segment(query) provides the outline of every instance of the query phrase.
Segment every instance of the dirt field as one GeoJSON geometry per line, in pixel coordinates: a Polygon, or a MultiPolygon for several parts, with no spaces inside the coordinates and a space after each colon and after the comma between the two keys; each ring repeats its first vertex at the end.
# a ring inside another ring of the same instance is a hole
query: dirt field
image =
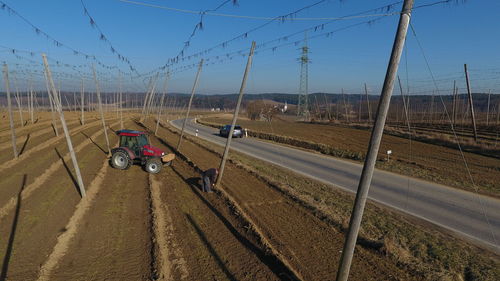
{"type": "MultiPolygon", "coordinates": [[[[474,185],[469,177],[462,156],[458,150],[445,147],[417,141],[410,142],[408,138],[402,138],[385,134],[383,138],[378,159],[387,159],[386,150],[392,150],[391,161],[379,161],[376,167],[394,172],[472,191],[477,189],[479,193],[500,197],[500,159],[466,152],[464,154],[474,185]]],[[[355,129],[332,125],[310,124],[293,122],[276,119],[271,122],[253,121],[243,118],[237,122],[244,127],[256,131],[289,137],[297,139],[331,146],[337,149],[358,153],[365,155],[370,134],[368,130],[355,129]]],[[[223,124],[231,123],[227,116],[203,118],[202,119],[210,123],[223,124]]]]}
{"type": "MultiPolygon", "coordinates": [[[[109,167],[106,146],[101,121],[93,117],[88,119],[85,126],[80,125],[77,114],[67,113],[67,119],[87,193],[84,199],[80,198],[65,139],[55,136],[50,124],[50,115],[46,114],[36,123],[17,130],[19,141],[25,147],[18,160],[12,158],[9,133],[4,125],[0,129],[2,157],[3,162],[0,166],[0,234],[1,265],[0,280],[261,280],[334,280],[343,240],[343,233],[309,209],[271,186],[264,180],[232,163],[228,164],[222,190],[212,193],[200,192],[199,170],[217,166],[220,160],[219,156],[189,141],[183,142],[182,151],[190,160],[178,156],[172,167],[165,167],[159,175],[148,175],[140,166],[133,166],[126,172],[109,167]]],[[[351,272],[351,280],[423,280],[425,276],[400,264],[382,252],[372,247],[358,246],[351,272]]],[[[158,137],[150,136],[152,144],[168,152],[179,136],[161,126],[158,137]]],[[[115,114],[108,114],[107,121],[111,147],[119,141],[113,131],[120,128],[115,114]]],[[[125,127],[132,129],[154,129],[153,120],[145,121],[146,128],[127,116],[125,127]]]]}

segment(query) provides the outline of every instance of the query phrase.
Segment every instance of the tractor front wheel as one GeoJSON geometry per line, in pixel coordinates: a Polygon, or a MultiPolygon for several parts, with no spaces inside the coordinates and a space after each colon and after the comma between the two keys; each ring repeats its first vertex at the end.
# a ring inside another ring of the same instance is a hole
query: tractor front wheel
{"type": "Polygon", "coordinates": [[[114,153],[113,154],[111,160],[111,164],[114,168],[122,170],[126,170],[127,169],[131,166],[132,162],[129,157],[128,154],[122,151],[118,151],[114,153]]]}
{"type": "Polygon", "coordinates": [[[162,167],[162,164],[160,159],[156,158],[151,158],[149,159],[148,159],[145,165],[145,170],[149,173],[156,174],[160,172],[162,167]]]}

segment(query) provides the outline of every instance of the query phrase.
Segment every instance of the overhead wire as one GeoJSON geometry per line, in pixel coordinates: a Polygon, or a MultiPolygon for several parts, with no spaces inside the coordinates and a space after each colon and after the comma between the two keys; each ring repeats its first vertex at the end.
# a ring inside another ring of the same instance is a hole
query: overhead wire
{"type": "Polygon", "coordinates": [[[57,47],[63,47],[71,51],[73,55],[83,57],[87,59],[91,59],[97,64],[102,67],[110,70],[113,69],[119,69],[118,66],[107,65],[99,60],[97,58],[95,55],[88,54],[72,47],[56,39],[40,28],[35,25],[30,21],[18,12],[4,2],[0,0],[0,9],[7,11],[9,15],[15,15],[23,21],[32,28],[37,35],[41,35],[51,42],[57,47]]]}
{"type": "Polygon", "coordinates": [[[121,61],[127,63],[131,71],[137,74],[139,74],[136,69],[132,64],[130,60],[119,52],[117,51],[116,47],[115,47],[97,24],[95,20],[90,14],[88,10],[83,1],[84,0],[80,0],[81,3],[84,11],[84,15],[88,17],[89,18],[89,22],[92,28],[96,28],[98,30],[99,34],[99,40],[106,42],[109,46],[112,53],[117,55],[117,58],[121,61]]]}
{"type": "MultiPolygon", "coordinates": [[[[194,56],[195,57],[211,52],[212,50],[220,47],[225,48],[228,44],[232,42],[243,38],[247,38],[249,34],[266,26],[276,21],[281,20],[285,18],[292,17],[301,12],[325,2],[329,0],[321,0],[305,6],[287,14],[275,17],[272,19],[260,25],[253,28],[230,39],[220,43],[212,47],[191,55],[190,57],[194,56]]],[[[163,70],[167,67],[172,65],[178,63],[180,59],[186,56],[183,53],[168,59],[166,63],[162,66],[156,68],[142,75],[150,75],[158,70],[158,69],[163,70]]],[[[186,44],[190,44],[189,40],[186,44]]]]}
{"type": "MultiPolygon", "coordinates": [[[[227,14],[219,13],[207,12],[207,10],[203,11],[190,10],[174,8],[170,7],[157,5],[148,3],[134,1],[128,0],[118,0],[118,1],[137,5],[144,6],[161,9],[174,11],[183,13],[203,15],[212,16],[224,17],[235,18],[249,19],[262,20],[272,20],[276,17],[251,16],[243,15],[227,14]]],[[[375,15],[357,16],[353,16],[348,18],[336,17],[298,17],[282,18],[281,21],[303,21],[326,20],[341,20],[357,18],[370,17],[384,15],[382,14],[373,14],[375,15]]]]}
{"type": "MultiPolygon", "coordinates": [[[[426,65],[428,71],[431,77],[434,82],[434,85],[439,96],[444,109],[445,114],[450,125],[450,127],[456,142],[462,159],[464,163],[467,174],[474,190],[480,206],[483,215],[487,224],[494,243],[496,247],[500,247],[499,246],[498,242],[488,215],[485,209],[484,203],[481,198],[479,194],[479,189],[473,178],[472,174],[461,145],[452,121],[448,111],[441,94],[440,93],[439,88],[437,84],[434,80],[434,75],[431,69],[429,62],[412,23],[410,21],[410,28],[420,50],[426,65]]],[[[451,2],[449,1],[443,1],[446,2],[451,2]]]]}

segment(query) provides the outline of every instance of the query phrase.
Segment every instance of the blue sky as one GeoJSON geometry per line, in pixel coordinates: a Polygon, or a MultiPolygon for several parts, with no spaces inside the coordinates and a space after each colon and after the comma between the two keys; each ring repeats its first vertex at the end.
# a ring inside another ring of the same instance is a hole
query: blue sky
{"type": "MultiPolygon", "coordinates": [[[[442,94],[449,93],[454,79],[460,88],[465,89],[463,64],[468,63],[474,91],[500,90],[500,35],[499,28],[500,0],[469,1],[457,4],[443,4],[417,9],[413,12],[412,23],[442,94]]],[[[350,93],[359,93],[366,81],[372,94],[379,94],[391,49],[399,15],[385,16],[373,24],[362,23],[377,17],[368,17],[336,21],[314,31],[308,32],[311,63],[309,67],[309,92],[340,92],[341,88],[350,93]],[[328,37],[321,34],[337,30],[357,23],[361,25],[333,33],[328,37]]],[[[139,73],[146,73],[165,64],[168,59],[176,56],[200,19],[199,15],[171,11],[112,0],[84,0],[85,5],[99,27],[119,53],[127,57],[139,73]]],[[[42,70],[40,53],[45,52],[51,59],[52,70],[57,73],[65,73],[73,76],[55,78],[64,90],[76,90],[81,83],[80,74],[69,68],[55,65],[55,60],[72,65],[84,65],[79,70],[88,76],[91,72],[89,65],[92,61],[76,55],[68,49],[56,46],[15,15],[9,15],[8,10],[0,10],[0,60],[7,62],[21,89],[26,86],[30,75],[21,72],[42,70]],[[8,48],[33,52],[33,57],[28,53],[17,52],[18,58],[8,48]]],[[[128,65],[118,60],[108,44],[99,39],[99,31],[91,26],[79,1],[48,0],[44,1],[2,1],[53,38],[79,51],[94,55],[103,63],[117,66],[124,72],[130,73],[128,65]]],[[[284,41],[271,43],[257,50],[247,87],[247,93],[277,92],[298,93],[300,68],[297,59],[300,55],[299,46],[292,43],[304,39],[304,33],[300,32],[284,41]],[[273,51],[272,46],[290,43],[273,51]]],[[[203,29],[196,32],[185,52],[185,56],[205,50],[263,24],[268,20],[222,17],[206,15],[203,21],[203,29]]],[[[232,60],[203,66],[198,93],[219,94],[233,93],[238,91],[246,61],[244,56],[235,56],[232,60]]],[[[249,48],[253,39],[259,44],[327,22],[326,20],[295,20],[282,22],[275,21],[243,38],[229,43],[223,48],[216,48],[204,56],[208,58],[223,57],[228,53],[249,48]]],[[[428,94],[435,89],[414,35],[410,31],[399,73],[406,86],[407,72],[410,91],[417,94],[428,94]]],[[[275,0],[271,1],[239,0],[237,5],[225,4],[217,13],[246,16],[273,17],[287,14],[319,0],[275,0]]],[[[330,0],[296,14],[298,18],[340,17],[359,13],[400,1],[378,0],[364,1],[348,0],[338,1],[330,0]]],[[[194,1],[190,0],[136,0],[140,2],[181,9],[200,11],[217,7],[223,0],[194,1]]],[[[190,92],[195,75],[196,67],[182,72],[173,73],[168,85],[169,91],[190,92]]],[[[97,66],[103,91],[117,91],[118,71],[97,66]]],[[[148,77],[133,78],[125,74],[123,85],[125,91],[144,91],[148,77]]],[[[42,89],[46,86],[37,71],[33,76],[35,88],[42,89]]],[[[378,10],[364,14],[386,14],[400,11],[402,3],[398,3],[390,12],[378,10]]],[[[176,64],[173,68],[196,63],[200,57],[176,64]]],[[[416,0],[415,6],[436,2],[440,0],[416,0]]],[[[94,82],[86,79],[86,89],[94,90],[94,82]]]]}

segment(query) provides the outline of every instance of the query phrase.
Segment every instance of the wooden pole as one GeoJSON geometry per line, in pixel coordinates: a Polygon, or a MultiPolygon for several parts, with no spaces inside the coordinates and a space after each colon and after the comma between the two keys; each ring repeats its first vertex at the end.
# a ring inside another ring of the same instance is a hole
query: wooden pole
{"type": "Polygon", "coordinates": [[[157,133],[161,117],[164,101],[164,99],[167,94],[167,85],[170,73],[167,71],[164,83],[163,91],[158,110],[157,119],[155,130],[155,135],[157,135],[157,133]]]}
{"type": "Polygon", "coordinates": [[[94,80],[95,80],[96,88],[96,93],[98,101],[99,109],[103,127],[104,132],[107,146],[108,151],[107,152],[109,157],[111,155],[111,151],[109,141],[108,135],[103,112],[101,100],[100,90],[98,81],[94,65],[92,63],[92,68],[94,80]]]}
{"type": "Polygon", "coordinates": [[[430,113],[430,123],[434,123],[434,96],[435,92],[433,89],[431,98],[430,113]]]}
{"type": "Polygon", "coordinates": [[[367,154],[363,168],[358,188],[346,238],[341,257],[336,281],[346,281],[348,278],[356,242],[371,182],[383,132],[392,93],[401,55],[403,50],[411,13],[414,1],[412,0],[405,0],[403,6],[393,47],[382,90],[377,112],[375,124],[372,131],[367,154]]]}
{"type": "Polygon", "coordinates": [[[453,85],[453,89],[452,112],[452,125],[455,126],[456,119],[457,103],[457,92],[456,85],[456,81],[455,79],[453,85]]]}
{"type": "Polygon", "coordinates": [[[342,94],[344,107],[345,113],[346,122],[349,122],[348,111],[346,103],[345,95],[342,87],[341,92],[342,94]]]}
{"type": "Polygon", "coordinates": [[[59,114],[61,123],[67,142],[68,148],[76,174],[79,190],[82,197],[86,197],[86,193],[82,178],[76,156],[69,133],[69,131],[66,124],[62,107],[60,100],[56,97],[57,93],[54,83],[52,79],[50,69],[47,60],[46,55],[42,54],[45,70],[47,76],[49,80],[50,84],[52,88],[52,94],[55,101],[56,109],[59,114]]]}
{"type": "Polygon", "coordinates": [[[124,129],[123,120],[123,107],[122,90],[122,79],[121,72],[119,72],[119,109],[120,115],[119,113],[120,119],[120,128],[123,129],[124,129]]]}
{"type": "Polygon", "coordinates": [[[252,43],[246,66],[241,85],[238,99],[235,111],[233,115],[231,126],[227,139],[225,148],[219,169],[219,174],[216,181],[216,187],[219,187],[221,183],[223,177],[225,166],[227,159],[234,130],[235,125],[237,120],[240,107],[243,96],[249,70],[250,70],[255,47],[255,41],[252,41],[252,43]]]}
{"type": "Polygon", "coordinates": [[[468,94],[470,111],[472,120],[472,124],[474,133],[474,138],[477,143],[477,132],[475,116],[473,102],[472,94],[471,92],[469,78],[466,64],[464,64],[464,69],[466,77],[466,81],[468,94]]]}
{"type": "Polygon", "coordinates": [[[361,123],[361,114],[362,100],[362,96],[363,95],[359,94],[358,111],[358,123],[361,123]]]}
{"type": "MultiPolygon", "coordinates": [[[[150,95],[153,86],[153,77],[151,77],[149,82],[146,94],[144,100],[143,107],[141,115],[141,120],[143,120],[145,116],[147,107],[149,103],[150,95]]],[[[158,75],[158,73],[157,73],[155,77],[157,77],[158,75]]]]}
{"type": "Polygon", "coordinates": [[[85,109],[84,98],[84,80],[82,77],[81,90],[81,124],[84,125],[85,123],[85,118],[84,113],[85,109]]]}
{"type": "Polygon", "coordinates": [[[30,110],[31,124],[34,124],[34,101],[33,103],[34,95],[33,86],[31,82],[30,83],[30,100],[29,102],[30,106],[30,110]]]}
{"type": "Polygon", "coordinates": [[[402,97],[403,105],[404,112],[403,112],[408,125],[409,127],[409,121],[408,106],[406,102],[406,101],[402,87],[402,86],[399,75],[397,77],[399,85],[401,97],[402,97]]]}
{"type": "Polygon", "coordinates": [[[52,99],[52,96],[50,92],[52,90],[50,90],[48,78],[46,72],[44,72],[44,75],[46,83],[47,93],[49,100],[51,112],[52,125],[54,129],[57,138],[59,136],[54,111],[54,103],[52,99]]]}
{"type": "Polygon", "coordinates": [[[330,107],[326,97],[326,94],[322,94],[324,95],[325,104],[328,115],[328,119],[329,121],[331,120],[331,116],[330,107]]]}
{"type": "Polygon", "coordinates": [[[372,120],[372,117],[370,103],[369,96],[368,94],[367,87],[366,83],[364,83],[365,94],[366,98],[367,106],[369,121],[371,124],[372,120]]]}
{"type": "Polygon", "coordinates": [[[204,60],[205,59],[201,59],[199,64],[198,69],[193,86],[189,102],[188,107],[181,131],[181,132],[177,146],[177,148],[175,149],[179,150],[181,145],[182,140],[186,123],[189,116],[190,111],[193,98],[196,88],[198,84],[199,78],[202,68],[204,60]]]}
{"type": "Polygon", "coordinates": [[[496,121],[497,125],[500,125],[500,101],[497,105],[497,119],[496,121]]]}
{"type": "Polygon", "coordinates": [[[487,127],[489,124],[490,107],[491,89],[490,88],[488,95],[487,109],[486,122],[487,127]]]}
{"type": "Polygon", "coordinates": [[[76,114],[77,110],[77,106],[76,97],[76,93],[74,90],[73,95],[73,100],[74,104],[73,105],[73,109],[76,114]]]}
{"type": "Polygon", "coordinates": [[[15,97],[18,107],[18,111],[20,116],[21,126],[24,127],[24,122],[22,112],[22,101],[20,100],[18,87],[17,82],[17,80],[15,76],[14,79],[14,83],[16,91],[15,97]]]}
{"type": "Polygon", "coordinates": [[[16,141],[15,126],[14,126],[11,101],[10,90],[10,86],[8,74],[8,67],[6,63],[4,63],[3,68],[3,72],[6,91],[7,99],[7,104],[9,119],[9,124],[11,132],[12,146],[13,150],[14,158],[18,159],[18,154],[17,150],[16,141]]]}
{"type": "Polygon", "coordinates": [[[153,83],[150,95],[148,104],[146,108],[146,118],[150,116],[149,115],[151,112],[153,106],[156,93],[155,91],[159,73],[158,72],[153,83]]]}

